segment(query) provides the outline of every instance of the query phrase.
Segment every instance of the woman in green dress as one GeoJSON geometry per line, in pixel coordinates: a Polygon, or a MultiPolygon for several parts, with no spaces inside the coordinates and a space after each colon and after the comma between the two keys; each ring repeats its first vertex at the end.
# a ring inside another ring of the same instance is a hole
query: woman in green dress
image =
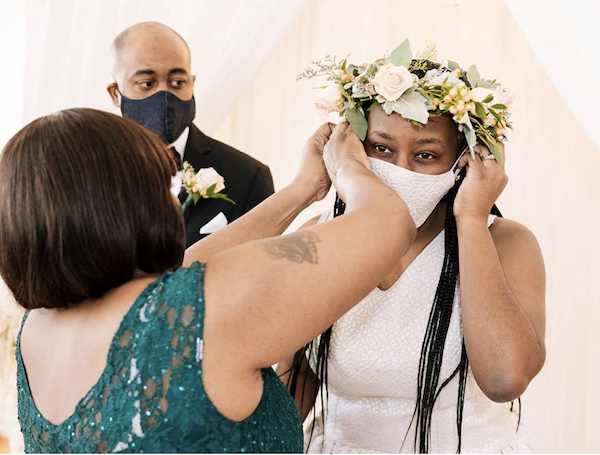
{"type": "Polygon", "coordinates": [[[404,254],[415,236],[415,226],[402,199],[370,172],[361,142],[344,123],[332,135],[330,125],[324,125],[308,141],[299,172],[293,182],[243,217],[184,252],[183,222],[179,208],[169,192],[174,165],[163,143],[134,122],[94,110],[73,109],[46,116],[29,124],[9,141],[0,158],[0,273],[26,312],[17,344],[19,418],[27,452],[302,452],[302,426],[293,401],[269,365],[288,357],[324,330],[375,287],[404,254]],[[348,206],[344,217],[285,236],[279,236],[304,207],[325,196],[332,181],[348,206]]]}

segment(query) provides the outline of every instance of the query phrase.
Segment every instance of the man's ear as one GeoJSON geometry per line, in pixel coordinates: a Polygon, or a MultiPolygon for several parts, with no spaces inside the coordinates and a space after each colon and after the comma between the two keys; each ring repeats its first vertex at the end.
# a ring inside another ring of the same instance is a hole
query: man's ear
{"type": "Polygon", "coordinates": [[[193,84],[194,85],[195,85],[196,77],[196,75],[194,75],[192,76],[193,84]]]}
{"type": "Polygon", "coordinates": [[[115,107],[120,108],[120,99],[117,84],[116,82],[112,82],[107,86],[107,90],[112,100],[115,107]]]}

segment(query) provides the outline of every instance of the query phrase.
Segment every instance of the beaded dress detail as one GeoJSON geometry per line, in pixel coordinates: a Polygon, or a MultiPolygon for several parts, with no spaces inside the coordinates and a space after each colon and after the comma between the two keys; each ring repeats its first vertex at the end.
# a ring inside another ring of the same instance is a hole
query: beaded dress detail
{"type": "MultiPolygon", "coordinates": [[[[328,368],[328,396],[325,400],[325,413],[317,409],[315,429],[310,439],[312,421],[307,422],[305,434],[305,449],[312,453],[412,453],[414,449],[414,425],[409,429],[417,397],[417,375],[422,344],[444,259],[444,230],[414,260],[391,288],[385,291],[376,288],[366,297],[334,324],[330,342],[328,368]]],[[[512,413],[510,403],[494,403],[482,392],[469,369],[467,379],[462,430],[462,453],[530,453],[532,445],[522,424],[517,432],[518,406],[516,402],[512,413]]],[[[458,444],[457,415],[458,377],[455,377],[439,395],[433,410],[430,449],[431,453],[456,453],[458,444]]],[[[460,314],[460,287],[457,286],[450,324],[445,344],[440,380],[440,384],[450,376],[460,361],[462,348],[462,330],[460,314]]],[[[320,221],[332,218],[329,214],[323,216],[320,221]]],[[[487,224],[492,224],[495,217],[491,216],[487,224]]],[[[316,360],[316,350],[310,357],[316,360]]]]}
{"type": "Polygon", "coordinates": [[[302,452],[301,422],[293,401],[286,389],[271,368],[262,370],[264,389],[262,399],[253,414],[241,422],[231,421],[219,413],[206,394],[202,380],[204,301],[203,294],[204,264],[195,263],[190,267],[167,273],[146,287],[124,317],[112,341],[105,369],[98,381],[78,404],[73,414],[60,424],[54,426],[40,414],[33,401],[20,351],[20,333],[17,346],[17,376],[19,411],[18,415],[24,437],[26,452],[45,453],[134,452],[169,453],[188,452],[302,452]]]}

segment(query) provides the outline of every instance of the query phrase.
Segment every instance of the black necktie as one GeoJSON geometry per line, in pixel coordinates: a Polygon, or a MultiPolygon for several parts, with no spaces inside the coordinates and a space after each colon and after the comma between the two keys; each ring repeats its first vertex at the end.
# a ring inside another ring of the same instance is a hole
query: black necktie
{"type": "Polygon", "coordinates": [[[175,147],[170,147],[169,149],[171,152],[175,161],[178,172],[182,170],[181,159],[179,154],[176,150],[175,147]]]}

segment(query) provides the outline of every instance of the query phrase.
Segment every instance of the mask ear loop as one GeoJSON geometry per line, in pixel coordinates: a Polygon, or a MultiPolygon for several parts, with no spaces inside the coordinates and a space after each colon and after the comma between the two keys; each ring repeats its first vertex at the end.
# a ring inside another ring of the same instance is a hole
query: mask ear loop
{"type": "Polygon", "coordinates": [[[459,175],[462,170],[462,168],[456,168],[457,165],[460,160],[469,149],[468,145],[461,153],[451,168],[452,169],[454,169],[453,173],[456,180],[458,180],[459,175]]]}

